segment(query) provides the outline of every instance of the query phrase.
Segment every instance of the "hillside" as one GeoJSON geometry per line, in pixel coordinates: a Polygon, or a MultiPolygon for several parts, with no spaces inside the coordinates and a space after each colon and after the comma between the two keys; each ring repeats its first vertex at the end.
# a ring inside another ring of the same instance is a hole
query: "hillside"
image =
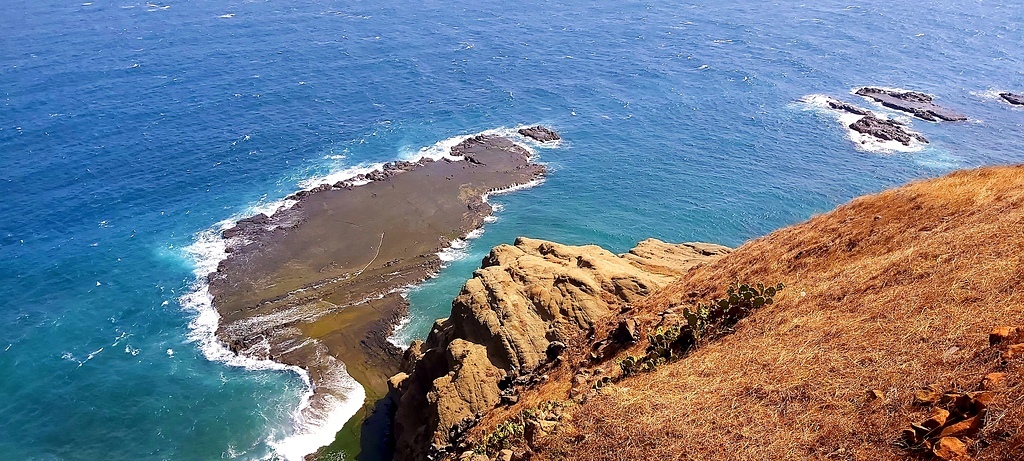
{"type": "Polygon", "coordinates": [[[830,459],[858,460],[903,459],[1024,460],[1024,389],[1021,378],[1023,338],[1004,338],[1000,344],[990,345],[990,331],[1003,326],[1024,326],[1024,221],[1024,166],[963,171],[864,197],[825,214],[750,242],[731,253],[688,270],[652,294],[626,303],[596,323],[593,331],[580,332],[554,361],[538,367],[508,401],[483,415],[464,435],[454,434],[448,454],[468,459],[632,460],[637,459],[749,460],[830,459]],[[623,377],[619,361],[629,355],[644,355],[650,332],[686,322],[681,311],[723,297],[731,284],[786,284],[772,304],[756,309],[730,328],[717,329],[667,363],[623,377]],[[915,423],[938,424],[939,430],[908,442],[901,434],[915,423]],[[639,330],[635,344],[617,347],[625,321],[636,321],[639,330]],[[985,391],[950,401],[941,394],[985,391]],[[938,446],[938,431],[954,437],[938,446]],[[946,431],[962,418],[965,423],[946,431]]]}

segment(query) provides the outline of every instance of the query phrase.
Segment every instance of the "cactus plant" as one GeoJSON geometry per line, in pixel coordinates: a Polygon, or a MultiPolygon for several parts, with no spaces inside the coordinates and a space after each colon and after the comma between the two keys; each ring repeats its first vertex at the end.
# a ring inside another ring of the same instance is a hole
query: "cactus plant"
{"type": "MultiPolygon", "coordinates": [[[[694,308],[684,308],[682,313],[686,323],[665,327],[660,327],[648,335],[649,344],[643,356],[628,356],[618,362],[622,378],[641,371],[651,371],[661,365],[677,359],[696,344],[707,333],[720,334],[731,330],[731,326],[754,310],[773,303],[773,297],[785,287],[782,283],[770,287],[758,282],[755,286],[740,284],[728,286],[726,297],[713,301],[706,305],[699,302],[694,308]]],[[[593,388],[598,389],[612,382],[612,378],[606,376],[594,383],[593,388]]]]}

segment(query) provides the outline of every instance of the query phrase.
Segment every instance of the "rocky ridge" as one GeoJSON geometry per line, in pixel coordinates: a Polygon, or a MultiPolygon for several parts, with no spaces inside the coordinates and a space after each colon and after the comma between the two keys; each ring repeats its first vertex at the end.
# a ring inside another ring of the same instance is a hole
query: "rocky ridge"
{"type": "Polygon", "coordinates": [[[865,87],[857,90],[855,94],[871,99],[889,108],[909,113],[916,117],[929,121],[966,121],[967,117],[950,109],[934,104],[932,95],[910,91],[900,91],[869,87],[865,87]]]}
{"type": "MultiPolygon", "coordinates": [[[[671,282],[696,265],[720,257],[732,250],[718,245],[690,243],[674,245],[649,238],[625,255],[617,255],[595,246],[570,246],[520,237],[513,245],[495,246],[453,302],[451,317],[437,321],[425,342],[414,342],[406,352],[403,371],[390,379],[391,396],[399,405],[394,417],[395,461],[418,461],[462,454],[473,456],[460,442],[461,435],[471,428],[480,416],[500,404],[517,402],[517,388],[546,381],[546,368],[561,361],[561,353],[570,345],[594,334],[596,325],[671,282]]],[[[623,336],[638,334],[626,325],[623,336]]],[[[542,426],[546,418],[533,423],[542,426]]]]}

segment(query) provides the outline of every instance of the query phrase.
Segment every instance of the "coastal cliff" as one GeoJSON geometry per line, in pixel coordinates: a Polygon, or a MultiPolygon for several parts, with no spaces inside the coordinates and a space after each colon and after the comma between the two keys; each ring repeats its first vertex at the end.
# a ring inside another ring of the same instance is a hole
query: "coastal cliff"
{"type": "Polygon", "coordinates": [[[653,239],[644,241],[625,255],[617,256],[597,246],[569,246],[521,237],[513,244],[494,247],[454,301],[451,317],[438,321],[425,341],[413,343],[406,353],[405,371],[391,378],[392,393],[399,404],[395,418],[396,460],[423,460],[457,452],[460,433],[474,423],[474,419],[501,402],[516,402],[516,387],[546,380],[545,367],[559,361],[561,352],[572,344],[584,343],[602,320],[629,308],[631,304],[669,284],[689,268],[730,252],[726,247],[704,244],[671,245],[653,239]]]}
{"type": "Polygon", "coordinates": [[[1018,298],[1024,281],[1024,166],[963,171],[857,199],[831,212],[747,243],[732,252],[720,247],[647,241],[621,257],[595,247],[571,247],[527,238],[494,249],[455,300],[451,317],[438,321],[427,339],[407,349],[403,371],[390,380],[395,401],[396,460],[455,459],[466,460],[795,459],[895,460],[899,459],[1004,460],[1024,458],[1024,311],[1018,298]]]}

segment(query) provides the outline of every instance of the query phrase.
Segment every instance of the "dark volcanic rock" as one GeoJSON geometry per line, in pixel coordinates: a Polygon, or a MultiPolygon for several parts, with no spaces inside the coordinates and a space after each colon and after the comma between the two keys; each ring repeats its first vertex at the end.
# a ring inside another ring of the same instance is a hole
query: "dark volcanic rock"
{"type": "Polygon", "coordinates": [[[1004,93],[1000,93],[1000,97],[1011,104],[1016,105],[1024,105],[1024,95],[1017,94],[1006,92],[1004,93]]]}
{"type": "Polygon", "coordinates": [[[847,112],[852,114],[865,116],[873,114],[869,111],[855,106],[851,104],[831,99],[827,102],[831,109],[847,112]]]}
{"type": "Polygon", "coordinates": [[[533,139],[539,142],[549,142],[561,139],[557,133],[545,127],[537,125],[537,126],[522,128],[518,130],[519,134],[533,139]]]}
{"type": "Polygon", "coordinates": [[[876,101],[889,108],[906,112],[928,121],[961,121],[968,120],[966,116],[933,103],[933,97],[923,93],[908,91],[904,92],[887,90],[878,88],[867,87],[857,90],[856,94],[876,101]]]}
{"type": "Polygon", "coordinates": [[[872,115],[866,115],[849,126],[849,128],[858,132],[870,135],[884,141],[897,141],[905,145],[909,146],[912,140],[916,140],[925,143],[929,142],[922,135],[907,130],[905,126],[896,121],[881,119],[872,115]]]}
{"type": "Polygon", "coordinates": [[[260,213],[251,217],[239,220],[236,225],[221,232],[224,239],[229,239],[234,238],[246,234],[253,234],[262,231],[263,227],[270,222],[270,218],[266,214],[260,213]]]}
{"type": "Polygon", "coordinates": [[[829,107],[834,110],[863,116],[847,127],[862,134],[866,134],[883,141],[897,141],[908,146],[914,140],[925,143],[929,142],[921,135],[911,131],[904,125],[895,121],[880,118],[870,111],[847,103],[829,98],[827,102],[829,107]]]}

